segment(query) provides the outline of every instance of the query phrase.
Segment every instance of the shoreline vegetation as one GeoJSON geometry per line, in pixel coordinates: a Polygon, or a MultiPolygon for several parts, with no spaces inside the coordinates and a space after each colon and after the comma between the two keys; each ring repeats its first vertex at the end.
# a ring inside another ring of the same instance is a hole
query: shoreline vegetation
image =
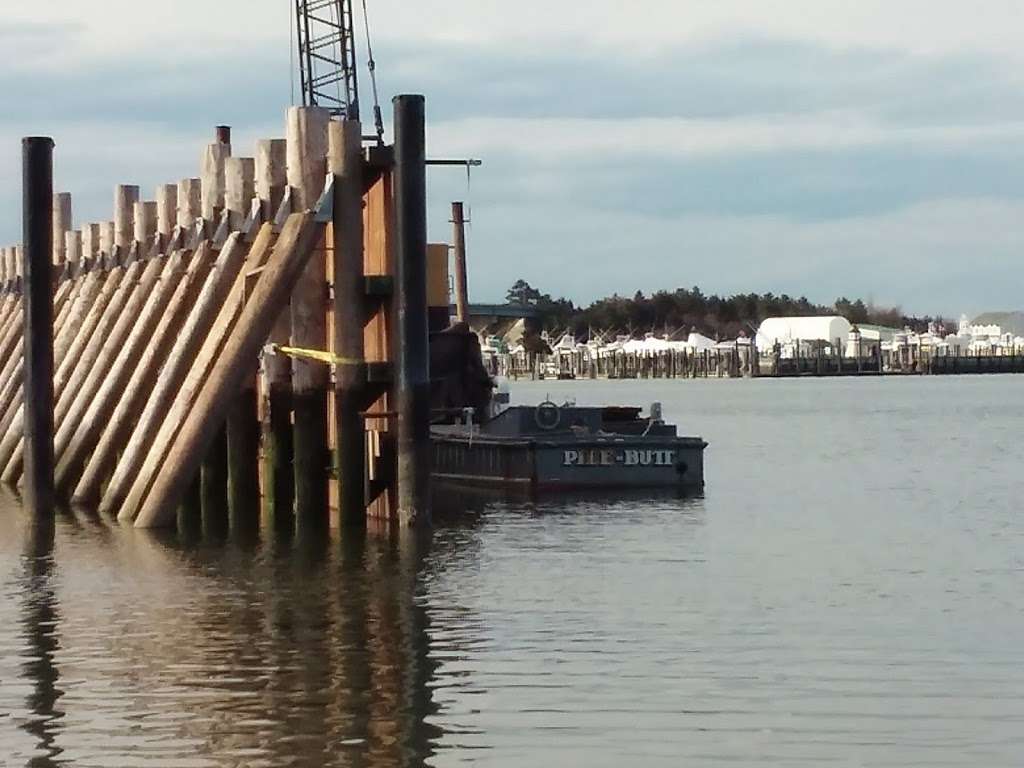
{"type": "Polygon", "coordinates": [[[584,308],[565,298],[554,298],[520,279],[507,291],[506,300],[509,305],[531,308],[537,312],[539,330],[554,334],[570,333],[580,340],[588,341],[591,335],[600,333],[607,337],[619,334],[637,335],[650,332],[683,338],[692,330],[714,339],[735,339],[742,333],[751,337],[763,319],[771,317],[841,315],[852,324],[877,325],[924,332],[931,322],[943,327],[950,324],[941,317],[904,315],[900,307],[883,307],[858,299],[839,298],[831,305],[815,304],[805,297],[794,298],[786,294],[738,294],[726,297],[704,294],[698,286],[648,294],[638,291],[631,298],[615,295],[596,300],[584,308]]]}

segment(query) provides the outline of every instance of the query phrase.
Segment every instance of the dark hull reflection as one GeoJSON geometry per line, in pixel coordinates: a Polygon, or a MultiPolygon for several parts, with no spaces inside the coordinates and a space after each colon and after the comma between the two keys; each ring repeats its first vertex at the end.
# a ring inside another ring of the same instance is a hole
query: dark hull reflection
{"type": "Polygon", "coordinates": [[[554,494],[539,494],[526,489],[504,488],[485,488],[453,483],[435,482],[432,492],[433,518],[446,524],[457,524],[496,505],[506,506],[511,505],[532,511],[548,511],[569,510],[580,512],[595,506],[611,508],[617,507],[630,508],[642,507],[646,505],[678,505],[680,509],[692,508],[705,498],[703,493],[695,493],[673,488],[659,489],[583,490],[554,494]]]}

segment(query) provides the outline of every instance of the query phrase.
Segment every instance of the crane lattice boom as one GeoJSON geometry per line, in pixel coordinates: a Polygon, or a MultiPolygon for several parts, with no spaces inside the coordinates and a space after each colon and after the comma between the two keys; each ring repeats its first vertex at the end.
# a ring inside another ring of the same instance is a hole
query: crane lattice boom
{"type": "Polygon", "coordinates": [[[354,29],[351,0],[295,0],[297,25],[299,65],[304,106],[320,106],[328,109],[332,115],[352,119],[359,119],[359,101],[356,69],[354,29]]]}

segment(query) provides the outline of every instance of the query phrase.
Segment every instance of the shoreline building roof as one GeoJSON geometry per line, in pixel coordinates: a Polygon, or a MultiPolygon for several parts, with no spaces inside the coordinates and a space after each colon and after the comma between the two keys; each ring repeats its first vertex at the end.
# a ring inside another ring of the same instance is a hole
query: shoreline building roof
{"type": "Polygon", "coordinates": [[[759,348],[766,349],[777,343],[784,344],[796,341],[824,341],[833,343],[839,338],[845,343],[852,328],[851,323],[841,316],[803,316],[799,317],[789,317],[767,318],[761,324],[757,332],[757,344],[759,348]]]}

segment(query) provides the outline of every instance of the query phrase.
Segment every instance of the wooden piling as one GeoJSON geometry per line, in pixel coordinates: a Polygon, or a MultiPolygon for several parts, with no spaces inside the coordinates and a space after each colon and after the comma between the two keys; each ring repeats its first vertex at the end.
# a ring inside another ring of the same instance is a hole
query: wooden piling
{"type": "Polygon", "coordinates": [[[135,185],[116,185],[114,195],[114,233],[113,246],[120,249],[124,255],[128,252],[134,240],[135,231],[134,224],[135,205],[139,200],[139,187],[135,185]]]}
{"type": "Polygon", "coordinates": [[[100,413],[105,413],[109,404],[120,393],[145,337],[140,330],[150,331],[152,327],[153,317],[147,306],[163,275],[165,280],[170,279],[168,273],[180,269],[180,260],[165,260],[151,259],[142,262],[145,266],[138,281],[126,287],[126,301],[102,342],[90,370],[86,372],[81,384],[63,418],[58,423],[55,436],[55,447],[60,487],[76,480],[83,454],[93,446],[96,435],[96,422],[89,422],[90,414],[98,419],[100,413]],[[79,442],[74,444],[77,435],[79,442]]]}
{"type": "Polygon", "coordinates": [[[190,259],[184,276],[179,282],[160,317],[158,325],[146,343],[135,371],[126,385],[112,413],[102,421],[103,429],[73,494],[72,501],[80,505],[94,505],[99,501],[102,486],[113,473],[118,453],[124,451],[133,427],[141,415],[149,395],[153,391],[162,367],[183,328],[187,314],[195,304],[200,290],[212,267],[215,256],[208,243],[204,242],[190,259]]]}
{"type": "Polygon", "coordinates": [[[111,221],[100,223],[100,252],[106,259],[108,265],[112,265],[116,261],[115,252],[115,223],[111,221]]]}
{"type": "Polygon", "coordinates": [[[341,523],[347,527],[361,527],[366,525],[366,435],[361,412],[366,406],[366,384],[367,368],[365,359],[364,328],[366,314],[363,236],[363,162],[361,146],[361,124],[358,120],[331,121],[329,129],[329,170],[335,176],[333,224],[333,352],[342,362],[335,367],[335,407],[337,491],[341,523]]]}
{"type": "Polygon", "coordinates": [[[100,236],[101,225],[98,223],[90,223],[82,226],[82,256],[90,265],[95,263],[99,258],[101,253],[100,236]]]}
{"type": "MultiPolygon", "coordinates": [[[[116,354],[104,368],[94,395],[87,404],[84,414],[77,422],[69,422],[66,439],[57,441],[58,461],[55,479],[58,490],[69,488],[77,482],[81,469],[102,434],[100,425],[107,425],[134,374],[147,346],[153,343],[153,334],[185,272],[187,260],[185,252],[180,251],[169,256],[152,284],[141,283],[133,300],[125,309],[126,333],[119,333],[115,327],[116,346],[112,346],[111,352],[116,354]]],[[[161,262],[154,261],[154,273],[159,267],[161,262]]]]}
{"type": "Polygon", "coordinates": [[[186,178],[178,181],[177,198],[177,224],[183,231],[191,231],[194,227],[197,219],[201,216],[202,208],[202,184],[200,178],[186,178]]]}
{"type": "Polygon", "coordinates": [[[205,223],[209,226],[218,219],[225,204],[225,166],[227,158],[231,155],[231,145],[227,143],[217,141],[208,145],[204,150],[201,161],[201,214],[205,223]]]}
{"type": "Polygon", "coordinates": [[[30,512],[37,517],[52,516],[54,500],[53,479],[53,325],[51,265],[53,256],[53,140],[48,137],[28,137],[23,140],[23,228],[25,289],[23,306],[25,333],[24,337],[26,470],[25,503],[30,512]]]}
{"type": "MultiPolygon", "coordinates": [[[[274,528],[284,530],[293,528],[294,476],[292,465],[291,381],[291,360],[283,355],[264,355],[262,363],[261,380],[264,413],[262,487],[264,509],[274,528]]],[[[285,139],[270,139],[257,142],[256,163],[256,190],[261,206],[264,221],[273,221],[284,199],[287,186],[287,143],[285,139]]],[[[290,310],[286,306],[275,323],[269,338],[270,343],[285,345],[290,343],[290,310]]]]}
{"type": "Polygon", "coordinates": [[[178,185],[174,184],[164,184],[158,186],[155,191],[155,198],[157,210],[157,233],[161,239],[161,245],[166,248],[177,225],[177,207],[178,185]]]}
{"type": "Polygon", "coordinates": [[[195,403],[185,414],[179,431],[145,500],[145,504],[135,523],[136,527],[156,527],[173,523],[177,507],[201,460],[223,423],[221,416],[245,377],[254,372],[256,358],[284,301],[292,290],[323,235],[323,225],[316,223],[310,214],[293,214],[289,218],[234,327],[204,382],[195,403]]]}
{"type": "Polygon", "coordinates": [[[469,322],[469,308],[465,236],[464,206],[462,202],[457,201],[452,203],[453,245],[454,253],[454,278],[456,305],[456,316],[459,323],[469,322]]]}
{"type": "MultiPolygon", "coordinates": [[[[226,503],[232,525],[237,530],[252,530],[257,526],[259,517],[259,422],[257,384],[255,369],[253,375],[244,380],[236,398],[229,408],[224,444],[227,480],[226,503]]],[[[255,160],[251,158],[227,158],[225,174],[226,194],[225,199],[229,228],[235,231],[241,230],[250,214],[255,193],[255,160]]],[[[219,453],[220,449],[215,442],[215,450],[219,453]]],[[[204,467],[204,478],[208,475],[204,467]]]]}
{"type": "MultiPolygon", "coordinates": [[[[292,363],[293,454],[296,514],[299,522],[321,523],[326,521],[327,509],[328,434],[327,423],[327,391],[329,384],[329,369],[321,363],[296,358],[292,363]]],[[[312,211],[323,191],[327,164],[329,111],[319,107],[291,107],[287,117],[287,166],[288,182],[297,211],[312,211]]],[[[291,344],[295,347],[322,351],[327,348],[326,308],[327,298],[326,263],[322,252],[308,260],[291,297],[291,344]]]]}
{"type": "MultiPolygon", "coordinates": [[[[228,466],[226,421],[222,418],[217,418],[218,426],[210,443],[206,448],[200,468],[200,505],[204,532],[221,533],[228,529],[228,466]]],[[[177,499],[175,507],[181,502],[177,499]]]]}
{"type": "Polygon", "coordinates": [[[53,243],[52,264],[57,265],[63,265],[66,259],[66,242],[65,233],[72,229],[72,195],[66,192],[53,195],[53,212],[52,233],[53,243]]]}
{"type": "Polygon", "coordinates": [[[225,160],[225,207],[228,213],[229,226],[232,231],[237,231],[241,229],[250,212],[251,202],[255,196],[255,162],[254,158],[238,157],[230,157],[225,160]]]}
{"type": "Polygon", "coordinates": [[[164,365],[150,398],[101,501],[100,510],[117,514],[122,523],[134,520],[165,457],[209,370],[235,325],[245,298],[244,285],[247,272],[258,270],[263,266],[273,241],[272,227],[268,224],[263,226],[246,258],[244,241],[237,233],[230,236],[221,251],[214,269],[164,365]]]}
{"type": "Polygon", "coordinates": [[[70,230],[64,233],[65,244],[64,251],[64,256],[66,263],[77,266],[81,264],[82,258],[81,241],[81,232],[77,230],[70,230]]]}
{"type": "MultiPolygon", "coordinates": [[[[134,284],[141,269],[141,262],[135,261],[126,268],[116,267],[109,273],[107,283],[91,309],[76,340],[76,344],[58,368],[54,378],[55,403],[54,410],[54,425],[58,428],[73,404],[102,349],[102,345],[123,306],[128,294],[127,284],[134,284]]],[[[21,428],[9,428],[0,443],[0,464],[3,468],[2,479],[9,484],[15,484],[21,476],[24,443],[21,428]]]]}
{"type": "Polygon", "coordinates": [[[150,256],[150,249],[154,242],[157,232],[158,204],[153,201],[141,201],[134,204],[133,210],[134,222],[134,234],[133,238],[140,256],[150,256]]]}
{"type": "Polygon", "coordinates": [[[395,188],[397,255],[396,271],[397,345],[395,387],[398,416],[397,504],[400,522],[405,525],[429,524],[429,482],[430,466],[429,443],[429,343],[427,325],[426,265],[427,255],[425,145],[425,120],[424,97],[417,95],[401,95],[394,98],[395,162],[395,188]]]}

